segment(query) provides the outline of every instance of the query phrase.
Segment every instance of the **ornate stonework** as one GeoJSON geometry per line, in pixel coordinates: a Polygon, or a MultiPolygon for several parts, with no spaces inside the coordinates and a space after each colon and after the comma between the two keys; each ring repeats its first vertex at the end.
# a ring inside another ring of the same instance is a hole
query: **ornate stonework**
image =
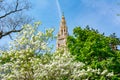
{"type": "Polygon", "coordinates": [[[66,43],[68,34],[68,28],[67,28],[65,19],[64,15],[62,15],[62,19],[61,19],[59,31],[57,36],[57,40],[56,49],[58,49],[62,47],[64,47],[62,48],[66,47],[66,43]]]}

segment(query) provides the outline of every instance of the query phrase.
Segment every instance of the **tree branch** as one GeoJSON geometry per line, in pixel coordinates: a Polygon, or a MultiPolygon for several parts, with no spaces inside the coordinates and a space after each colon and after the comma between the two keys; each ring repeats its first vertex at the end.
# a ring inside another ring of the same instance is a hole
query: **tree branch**
{"type": "Polygon", "coordinates": [[[29,17],[25,15],[23,14],[25,14],[24,11],[30,8],[30,5],[29,4],[31,3],[27,3],[30,1],[24,0],[13,0],[13,1],[9,3],[9,0],[0,0],[0,1],[4,1],[2,2],[4,3],[0,2],[0,12],[2,12],[4,13],[0,15],[0,39],[3,37],[8,35],[11,39],[12,38],[11,33],[21,32],[20,31],[22,30],[21,26],[30,22],[31,22],[29,17]]]}
{"type": "Polygon", "coordinates": [[[13,13],[21,11],[24,9],[25,9],[25,7],[18,9],[19,4],[19,0],[17,0],[16,3],[14,10],[11,10],[10,12],[3,14],[5,15],[0,16],[0,19],[5,17],[13,13]]]}
{"type": "Polygon", "coordinates": [[[7,13],[2,16],[0,16],[0,20],[1,19],[13,13],[18,12],[23,10],[25,8],[22,9],[14,10],[7,13]]]}
{"type": "Polygon", "coordinates": [[[19,29],[21,30],[12,30],[7,32],[3,34],[2,32],[0,35],[0,39],[3,37],[8,35],[14,32],[19,32],[24,29],[19,29]]]}
{"type": "Polygon", "coordinates": [[[12,36],[9,34],[10,39],[13,40],[12,36]]]}
{"type": "Polygon", "coordinates": [[[18,6],[19,5],[18,0],[16,2],[16,6],[15,10],[17,10],[18,6]]]}

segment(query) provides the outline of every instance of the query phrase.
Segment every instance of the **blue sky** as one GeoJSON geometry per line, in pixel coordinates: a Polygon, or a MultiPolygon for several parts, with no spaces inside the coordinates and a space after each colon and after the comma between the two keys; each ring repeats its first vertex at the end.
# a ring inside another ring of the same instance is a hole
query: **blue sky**
{"type": "MultiPolygon", "coordinates": [[[[55,33],[56,35],[59,29],[60,19],[60,13],[64,12],[64,13],[66,20],[69,32],[69,34],[72,34],[72,30],[77,26],[86,27],[84,26],[88,25],[93,28],[99,30],[99,32],[103,33],[103,31],[106,35],[110,35],[110,34],[115,32],[119,38],[120,36],[120,16],[118,16],[116,15],[120,13],[120,0],[58,0],[58,2],[57,4],[56,2],[57,0],[31,0],[32,8],[27,14],[35,18],[36,21],[40,21],[42,22],[41,29],[46,28],[55,28],[55,33]],[[59,4],[60,6],[57,5],[59,4]]],[[[5,39],[1,40],[0,41],[1,46],[3,43],[4,45],[3,40],[6,41],[8,40],[4,38],[5,39]]]]}
{"type": "MultiPolygon", "coordinates": [[[[104,32],[105,32],[106,35],[108,35],[114,32],[120,37],[120,16],[117,16],[118,13],[120,13],[120,1],[118,0],[58,0],[61,10],[61,14],[63,11],[67,22],[68,30],[69,28],[69,33],[72,34],[72,30],[77,26],[85,27],[87,25],[95,29],[98,29],[101,33],[104,32]]],[[[40,20],[42,22],[42,26],[47,28],[48,27],[54,27],[56,29],[55,33],[59,32],[58,31],[60,20],[60,19],[59,15],[60,11],[57,6],[56,0],[36,0],[32,2],[33,7],[29,14],[35,17],[36,20],[40,20]]]]}

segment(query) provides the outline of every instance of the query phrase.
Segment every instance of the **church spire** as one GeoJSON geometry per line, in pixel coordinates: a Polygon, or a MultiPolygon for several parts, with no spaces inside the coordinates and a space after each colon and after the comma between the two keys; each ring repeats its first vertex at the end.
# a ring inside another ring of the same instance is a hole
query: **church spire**
{"type": "Polygon", "coordinates": [[[62,18],[60,24],[60,26],[58,34],[56,48],[59,49],[61,47],[66,47],[66,43],[68,34],[68,30],[66,25],[66,21],[64,15],[65,14],[62,14],[62,18]]]}
{"type": "Polygon", "coordinates": [[[61,26],[59,27],[63,26],[66,26],[66,20],[65,22],[64,12],[62,15],[61,26]]]}

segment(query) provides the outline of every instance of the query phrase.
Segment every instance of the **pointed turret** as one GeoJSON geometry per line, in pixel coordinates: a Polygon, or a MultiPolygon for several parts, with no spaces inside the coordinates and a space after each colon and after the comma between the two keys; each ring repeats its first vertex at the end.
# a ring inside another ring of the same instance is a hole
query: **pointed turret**
{"type": "Polygon", "coordinates": [[[60,24],[60,26],[58,34],[56,48],[59,49],[61,47],[66,47],[66,43],[68,34],[68,29],[66,25],[66,21],[63,13],[62,18],[60,24]]]}

